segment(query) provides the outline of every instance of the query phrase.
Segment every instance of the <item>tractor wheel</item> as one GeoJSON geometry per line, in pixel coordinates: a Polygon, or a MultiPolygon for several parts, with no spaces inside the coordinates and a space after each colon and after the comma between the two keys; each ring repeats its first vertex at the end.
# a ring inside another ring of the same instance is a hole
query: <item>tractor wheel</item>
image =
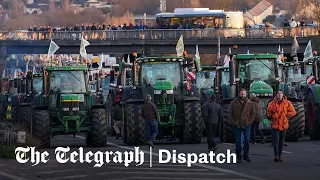
{"type": "Polygon", "coordinates": [[[308,130],[309,136],[311,140],[320,140],[320,127],[319,123],[320,119],[320,107],[316,105],[314,101],[314,97],[312,93],[310,92],[307,97],[307,109],[306,118],[306,122],[308,125],[308,130]]]}
{"type": "Polygon", "coordinates": [[[294,102],[292,103],[295,109],[296,113],[296,115],[288,119],[289,121],[289,127],[287,130],[286,137],[286,141],[289,142],[294,142],[298,141],[298,139],[304,135],[305,123],[305,115],[303,102],[294,102]]]}
{"type": "Polygon", "coordinates": [[[181,142],[186,144],[189,143],[201,143],[202,134],[203,124],[201,109],[201,105],[200,102],[186,102],[183,104],[184,108],[184,112],[185,120],[184,129],[183,127],[181,142]]]}
{"type": "Polygon", "coordinates": [[[126,133],[125,137],[122,138],[125,139],[126,139],[128,145],[140,145],[145,143],[145,124],[141,114],[142,112],[142,104],[128,104],[126,110],[127,110],[126,115],[126,122],[125,129],[127,130],[126,133]]]}
{"type": "Polygon", "coordinates": [[[228,116],[228,111],[230,104],[223,106],[223,121],[221,125],[221,130],[222,134],[223,142],[228,143],[235,143],[236,140],[235,139],[234,128],[231,122],[229,121],[228,116]]]}
{"type": "Polygon", "coordinates": [[[23,106],[19,109],[20,113],[19,113],[21,116],[21,121],[24,126],[25,127],[27,131],[31,132],[31,116],[32,108],[29,106],[23,106]]]}
{"type": "Polygon", "coordinates": [[[106,117],[106,113],[105,109],[92,109],[91,119],[92,123],[92,132],[88,132],[87,135],[87,144],[88,146],[101,147],[105,147],[107,143],[107,134],[106,117]]]}
{"type": "Polygon", "coordinates": [[[33,133],[36,138],[40,141],[40,148],[49,148],[50,146],[50,119],[49,112],[46,110],[35,110],[33,115],[34,127],[33,133]]]}

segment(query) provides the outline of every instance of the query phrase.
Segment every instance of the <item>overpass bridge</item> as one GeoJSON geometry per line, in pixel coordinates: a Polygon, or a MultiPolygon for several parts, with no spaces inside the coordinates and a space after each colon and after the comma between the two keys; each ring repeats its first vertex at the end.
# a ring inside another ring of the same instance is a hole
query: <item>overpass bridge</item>
{"type": "MultiPolygon", "coordinates": [[[[291,53],[291,48],[293,41],[293,37],[285,34],[286,29],[280,29],[269,31],[258,29],[194,29],[190,30],[176,29],[147,29],[143,30],[125,30],[89,31],[77,32],[73,31],[53,32],[30,32],[26,31],[4,32],[0,32],[0,56],[4,57],[10,54],[47,54],[51,38],[60,48],[55,54],[79,54],[81,38],[82,36],[91,43],[86,48],[88,54],[130,54],[133,52],[143,53],[146,55],[155,55],[176,54],[175,47],[180,36],[183,35],[184,39],[185,50],[190,54],[195,54],[195,45],[199,45],[199,54],[216,54],[218,51],[218,39],[220,39],[220,49],[221,54],[226,54],[234,45],[238,45],[237,53],[246,53],[248,49],[253,53],[277,53],[279,44],[282,47],[285,53],[291,53]]],[[[320,40],[318,30],[314,28],[309,28],[304,31],[296,31],[297,39],[300,46],[298,53],[303,53],[309,40],[312,40],[313,50],[319,50],[320,44],[320,40]]]]}

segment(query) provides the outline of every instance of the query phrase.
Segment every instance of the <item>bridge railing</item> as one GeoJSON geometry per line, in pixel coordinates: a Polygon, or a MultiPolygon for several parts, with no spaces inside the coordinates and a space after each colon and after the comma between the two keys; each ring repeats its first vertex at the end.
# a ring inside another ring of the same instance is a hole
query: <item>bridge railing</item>
{"type": "Polygon", "coordinates": [[[297,28],[273,28],[267,29],[263,28],[255,29],[252,28],[248,29],[188,29],[190,30],[182,29],[155,29],[133,30],[108,30],[86,31],[67,31],[45,32],[38,31],[38,32],[20,30],[12,32],[0,32],[0,40],[47,40],[51,39],[64,40],[80,40],[82,36],[88,40],[121,40],[144,39],[149,40],[147,39],[161,40],[178,39],[182,34],[185,39],[215,39],[219,36],[223,38],[276,38],[291,37],[295,36],[299,37],[318,36],[320,31],[317,27],[299,27],[297,28]]]}

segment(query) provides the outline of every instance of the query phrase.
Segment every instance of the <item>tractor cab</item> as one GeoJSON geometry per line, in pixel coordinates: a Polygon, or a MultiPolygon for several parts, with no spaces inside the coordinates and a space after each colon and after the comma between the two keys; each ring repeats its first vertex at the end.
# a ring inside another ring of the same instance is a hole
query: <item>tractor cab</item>
{"type": "Polygon", "coordinates": [[[96,101],[97,96],[91,92],[88,87],[88,68],[85,66],[74,65],[76,66],[49,66],[44,68],[43,73],[43,88],[42,93],[37,94],[33,106],[34,116],[33,120],[36,125],[34,131],[35,136],[41,141],[41,147],[46,147],[50,146],[50,136],[73,134],[74,136],[78,133],[82,132],[86,132],[86,141],[88,146],[106,146],[106,123],[105,119],[106,111],[104,105],[96,101]]]}

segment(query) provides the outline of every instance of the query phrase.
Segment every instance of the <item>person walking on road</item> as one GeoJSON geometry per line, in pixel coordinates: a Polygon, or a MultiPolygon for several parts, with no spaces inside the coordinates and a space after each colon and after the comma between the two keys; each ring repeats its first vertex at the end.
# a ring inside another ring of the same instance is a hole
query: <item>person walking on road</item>
{"type": "Polygon", "coordinates": [[[213,93],[210,98],[210,101],[205,104],[203,110],[203,117],[206,127],[207,135],[207,139],[208,147],[209,151],[216,151],[217,147],[217,145],[214,141],[214,139],[219,122],[222,122],[223,116],[222,110],[221,106],[217,103],[215,101],[215,96],[213,93]]]}
{"type": "Polygon", "coordinates": [[[261,144],[263,144],[265,143],[267,139],[263,134],[263,133],[259,127],[259,123],[263,121],[263,112],[261,103],[259,98],[255,96],[257,95],[253,93],[251,93],[250,98],[255,107],[255,111],[256,113],[254,121],[252,124],[251,128],[252,138],[252,144],[256,144],[256,131],[258,131],[262,139],[261,144]]]}
{"type": "Polygon", "coordinates": [[[255,108],[251,100],[247,98],[247,93],[245,89],[241,89],[239,93],[239,97],[232,101],[229,108],[228,112],[228,116],[229,120],[234,125],[234,129],[236,140],[236,150],[238,163],[242,161],[242,157],[241,152],[242,152],[241,141],[241,133],[243,133],[244,139],[244,148],[243,159],[247,161],[247,162],[251,162],[250,157],[249,159],[250,137],[250,133],[251,125],[255,118],[255,108]]]}
{"type": "Polygon", "coordinates": [[[288,118],[293,116],[297,114],[291,102],[284,96],[282,91],[280,89],[277,93],[276,97],[268,104],[267,111],[267,116],[270,121],[271,121],[272,131],[272,135],[274,151],[274,157],[275,155],[274,161],[277,162],[283,162],[282,158],[281,157],[284,144],[285,137],[286,131],[289,127],[288,118]]]}
{"type": "Polygon", "coordinates": [[[120,106],[121,103],[119,99],[117,102],[116,100],[116,105],[113,112],[113,125],[114,123],[113,127],[117,135],[116,138],[117,140],[120,136],[121,138],[121,134],[120,130],[122,126],[122,108],[120,106]]]}
{"type": "Polygon", "coordinates": [[[152,98],[150,94],[149,93],[146,97],[146,101],[145,102],[142,106],[142,117],[143,117],[145,121],[146,139],[148,144],[152,147],[154,147],[153,142],[155,140],[158,133],[158,123],[157,121],[159,117],[158,116],[158,111],[156,106],[153,102],[152,104],[152,98]]]}

